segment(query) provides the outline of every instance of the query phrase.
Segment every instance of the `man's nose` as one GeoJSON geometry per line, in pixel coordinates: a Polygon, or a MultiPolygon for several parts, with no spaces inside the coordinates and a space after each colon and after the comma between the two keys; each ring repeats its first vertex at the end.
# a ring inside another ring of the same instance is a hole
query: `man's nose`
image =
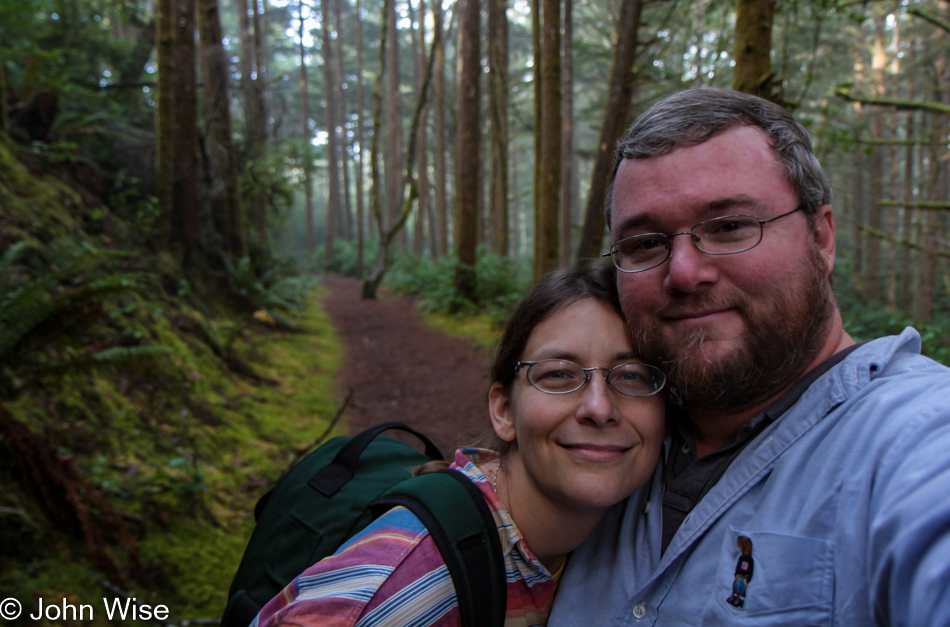
{"type": "Polygon", "coordinates": [[[695,292],[702,284],[715,282],[718,278],[718,273],[712,256],[706,254],[699,250],[690,232],[676,233],[670,240],[671,250],[671,256],[668,262],[667,275],[664,280],[664,287],[669,291],[676,291],[686,293],[695,292]],[[686,237],[675,237],[682,234],[686,237]]]}

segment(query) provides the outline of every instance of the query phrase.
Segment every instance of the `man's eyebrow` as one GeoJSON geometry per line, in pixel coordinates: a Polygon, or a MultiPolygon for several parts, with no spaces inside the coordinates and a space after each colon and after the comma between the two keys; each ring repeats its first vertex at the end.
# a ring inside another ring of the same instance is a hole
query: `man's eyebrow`
{"type": "MultiPolygon", "coordinates": [[[[765,208],[765,204],[760,199],[744,194],[718,198],[700,206],[696,214],[697,222],[724,215],[747,212],[755,214],[765,208]]],[[[665,233],[661,214],[643,212],[629,216],[618,223],[616,230],[622,237],[626,237],[625,233],[632,231],[665,233]]]]}

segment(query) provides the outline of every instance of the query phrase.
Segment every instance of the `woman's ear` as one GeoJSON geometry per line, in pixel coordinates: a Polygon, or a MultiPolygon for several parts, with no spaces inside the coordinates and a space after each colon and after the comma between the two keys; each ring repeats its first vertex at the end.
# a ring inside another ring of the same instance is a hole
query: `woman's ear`
{"type": "Polygon", "coordinates": [[[494,382],[489,393],[489,410],[493,428],[498,437],[505,442],[513,442],[516,438],[516,432],[512,414],[511,402],[507,391],[502,384],[498,382],[494,382]]]}

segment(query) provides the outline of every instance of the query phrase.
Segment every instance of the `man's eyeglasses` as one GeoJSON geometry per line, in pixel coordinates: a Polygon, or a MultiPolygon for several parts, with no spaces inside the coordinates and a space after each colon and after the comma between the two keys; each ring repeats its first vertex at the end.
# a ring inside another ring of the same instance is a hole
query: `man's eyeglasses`
{"type": "Polygon", "coordinates": [[[651,365],[633,362],[621,364],[610,369],[601,367],[584,368],[570,361],[551,359],[546,360],[518,362],[514,369],[516,373],[522,368],[527,368],[527,378],[531,385],[543,392],[551,394],[567,394],[580,389],[590,381],[592,371],[601,371],[608,385],[621,394],[632,397],[646,397],[654,395],[665,386],[666,377],[663,371],[651,365]]]}
{"type": "Polygon", "coordinates": [[[637,273],[657,267],[667,261],[672,256],[672,238],[681,235],[690,235],[689,239],[698,250],[708,255],[725,255],[743,252],[755,247],[763,240],[763,225],[800,211],[804,207],[800,206],[793,210],[767,220],[761,220],[751,215],[735,215],[719,217],[699,223],[689,231],[668,235],[660,233],[648,233],[625,238],[615,243],[604,257],[610,257],[617,269],[626,273],[637,273]]]}

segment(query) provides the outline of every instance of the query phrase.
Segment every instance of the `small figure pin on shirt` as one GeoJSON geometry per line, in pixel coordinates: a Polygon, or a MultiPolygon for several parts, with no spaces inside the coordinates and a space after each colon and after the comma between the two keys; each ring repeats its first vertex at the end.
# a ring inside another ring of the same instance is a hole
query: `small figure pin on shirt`
{"type": "Polygon", "coordinates": [[[737,540],[737,544],[741,552],[736,564],[732,595],[726,601],[738,609],[744,606],[747,588],[752,579],[754,567],[754,561],[752,557],[752,543],[751,539],[745,536],[739,536],[737,540]]]}

